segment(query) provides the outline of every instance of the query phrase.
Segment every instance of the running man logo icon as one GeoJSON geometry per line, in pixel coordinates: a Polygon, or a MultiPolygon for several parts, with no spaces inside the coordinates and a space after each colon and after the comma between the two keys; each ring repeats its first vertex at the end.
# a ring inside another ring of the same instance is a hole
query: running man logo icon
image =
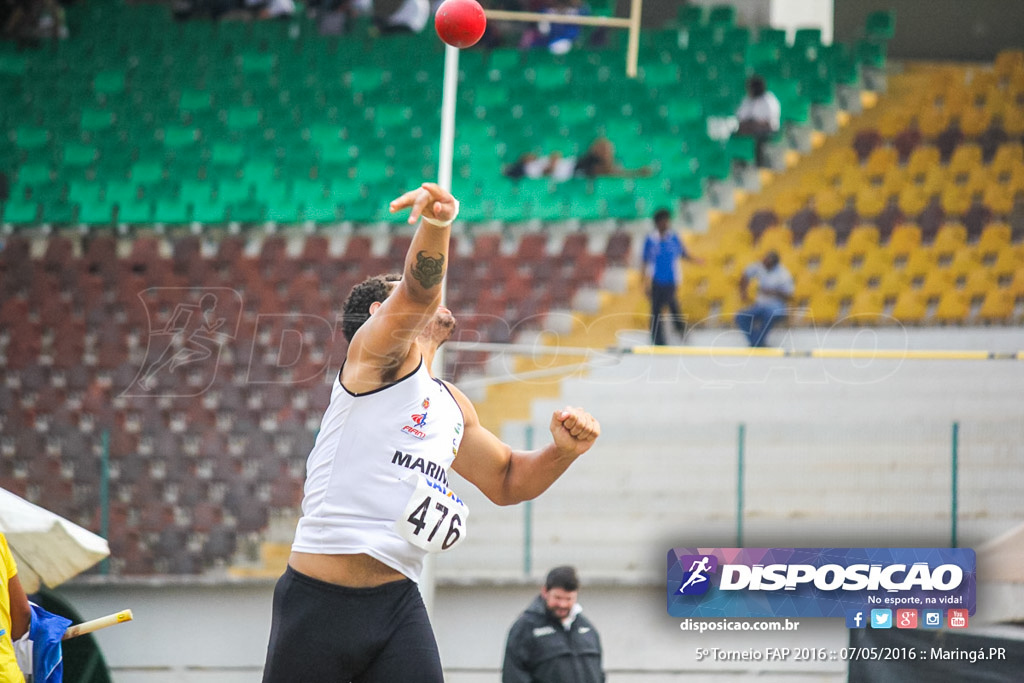
{"type": "Polygon", "coordinates": [[[677,592],[682,595],[701,595],[707,592],[710,586],[709,574],[716,572],[718,568],[718,558],[714,555],[693,555],[679,558],[680,565],[684,567],[689,566],[682,583],[677,592]]]}

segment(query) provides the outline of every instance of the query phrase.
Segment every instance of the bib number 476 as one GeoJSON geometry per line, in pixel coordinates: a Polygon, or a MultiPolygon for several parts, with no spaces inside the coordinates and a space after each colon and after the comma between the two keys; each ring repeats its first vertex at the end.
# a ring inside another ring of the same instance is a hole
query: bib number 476
{"type": "Polygon", "coordinates": [[[426,543],[432,543],[450,515],[450,519],[441,544],[441,550],[447,550],[458,541],[461,536],[462,521],[459,513],[451,513],[447,505],[428,496],[421,503],[406,520],[414,526],[413,535],[418,536],[426,530],[429,525],[428,517],[436,520],[426,536],[426,543]]]}
{"type": "Polygon", "coordinates": [[[468,515],[468,508],[455,494],[439,483],[429,482],[426,478],[417,477],[415,489],[409,499],[402,514],[396,522],[396,529],[403,538],[415,546],[429,552],[440,552],[448,550],[465,537],[465,526],[468,515]]]}

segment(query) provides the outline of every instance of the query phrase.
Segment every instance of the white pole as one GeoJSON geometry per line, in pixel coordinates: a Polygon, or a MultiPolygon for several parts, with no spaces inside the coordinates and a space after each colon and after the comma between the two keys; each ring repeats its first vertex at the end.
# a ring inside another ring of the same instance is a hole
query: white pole
{"type": "Polygon", "coordinates": [[[629,78],[636,78],[638,73],[637,68],[638,63],[639,41],[639,36],[641,23],[642,5],[642,0],[632,0],[629,21],[627,52],[627,60],[626,73],[629,78]]]}
{"type": "MultiPolygon", "coordinates": [[[[437,182],[443,188],[451,192],[452,186],[456,104],[457,100],[459,49],[446,44],[442,100],[440,141],[438,175],[437,182]]],[[[428,554],[425,558],[419,585],[420,591],[428,613],[432,613],[435,590],[435,584],[432,555],[428,554]]],[[[443,373],[444,363],[444,350],[442,346],[435,353],[432,370],[433,374],[438,377],[443,373]]],[[[446,283],[442,279],[442,303],[446,302],[446,283]]]]}

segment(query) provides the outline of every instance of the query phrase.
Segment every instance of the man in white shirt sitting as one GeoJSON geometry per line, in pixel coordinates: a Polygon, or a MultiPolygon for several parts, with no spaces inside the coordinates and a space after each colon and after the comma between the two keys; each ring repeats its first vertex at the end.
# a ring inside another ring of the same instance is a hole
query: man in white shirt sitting
{"type": "Polygon", "coordinates": [[[747,80],[747,94],[737,110],[736,115],[739,126],[736,134],[753,137],[756,141],[756,158],[758,166],[765,166],[763,151],[764,143],[779,131],[781,124],[781,106],[777,97],[767,89],[764,79],[756,74],[747,80]]]}

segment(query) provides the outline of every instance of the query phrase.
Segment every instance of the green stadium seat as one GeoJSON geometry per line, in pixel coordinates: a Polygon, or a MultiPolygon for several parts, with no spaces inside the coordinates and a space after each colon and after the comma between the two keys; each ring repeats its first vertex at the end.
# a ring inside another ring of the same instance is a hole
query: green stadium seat
{"type": "Polygon", "coordinates": [[[154,222],[169,224],[180,224],[189,222],[191,213],[189,203],[182,199],[167,198],[163,198],[156,201],[153,216],[154,222]]]}
{"type": "Polygon", "coordinates": [[[865,37],[869,40],[877,42],[890,40],[895,36],[896,14],[896,10],[877,10],[868,14],[865,21],[865,37]]]}
{"type": "Polygon", "coordinates": [[[332,222],[337,220],[338,206],[337,201],[332,198],[317,198],[304,202],[302,212],[302,216],[305,220],[319,222],[332,222]]]}
{"type": "Polygon", "coordinates": [[[117,221],[122,224],[147,224],[153,222],[153,204],[147,200],[139,199],[118,204],[118,208],[117,221]]]}
{"type": "Polygon", "coordinates": [[[229,131],[250,131],[260,125],[261,117],[261,110],[255,107],[244,107],[236,106],[228,109],[226,113],[225,123],[229,131]]]}
{"type": "Polygon", "coordinates": [[[258,223],[265,221],[266,209],[265,205],[261,202],[253,200],[248,200],[241,202],[232,204],[229,209],[230,221],[245,223],[258,223]]]}
{"type": "Polygon", "coordinates": [[[79,223],[89,226],[106,226],[112,223],[113,217],[114,203],[105,200],[101,200],[97,199],[79,201],[78,217],[77,219],[79,223]]]}
{"type": "Polygon", "coordinates": [[[108,202],[119,205],[136,201],[139,195],[138,183],[134,181],[120,180],[113,180],[106,183],[104,199],[108,202]]]}
{"type": "Polygon", "coordinates": [[[105,189],[103,182],[94,182],[74,180],[69,183],[68,190],[68,200],[74,203],[98,202],[105,189]]]}
{"type": "Polygon", "coordinates": [[[38,221],[39,210],[39,205],[35,202],[22,199],[14,199],[12,198],[3,204],[3,222],[16,225],[32,224],[38,221]]]}
{"type": "Polygon", "coordinates": [[[153,184],[163,179],[163,167],[161,163],[156,161],[141,160],[132,165],[130,172],[130,176],[136,185],[144,185],[153,184]]]}
{"type": "Polygon", "coordinates": [[[56,202],[41,202],[42,210],[41,222],[45,223],[59,225],[66,225],[74,222],[75,206],[69,202],[60,201],[56,202]]]}
{"type": "Polygon", "coordinates": [[[501,76],[507,73],[511,73],[519,68],[522,55],[522,52],[516,48],[496,48],[491,51],[487,65],[489,70],[491,80],[501,80],[501,76]]]}
{"type": "Polygon", "coordinates": [[[17,148],[24,150],[37,150],[46,147],[50,140],[50,133],[46,128],[42,128],[31,126],[19,126],[15,131],[15,144],[17,148]]]}
{"type": "Polygon", "coordinates": [[[98,72],[93,79],[93,89],[98,94],[107,96],[121,94],[125,89],[125,75],[123,71],[111,70],[98,72]]]}
{"type": "Polygon", "coordinates": [[[220,224],[226,222],[227,218],[227,203],[218,199],[204,198],[206,199],[197,199],[193,204],[192,219],[203,224],[220,224]]]}
{"type": "Polygon", "coordinates": [[[680,25],[686,27],[692,27],[704,24],[705,16],[705,6],[697,4],[685,3],[679,7],[677,14],[677,20],[680,25]]]}
{"type": "Polygon", "coordinates": [[[112,111],[100,109],[86,108],[82,110],[80,121],[80,127],[82,131],[99,131],[108,129],[112,127],[114,122],[114,115],[112,111]]]}
{"type": "Polygon", "coordinates": [[[731,5],[712,5],[708,13],[707,21],[708,25],[730,28],[735,24],[736,16],[736,8],[731,5]]]}
{"type": "Polygon", "coordinates": [[[75,142],[64,143],[62,155],[62,163],[65,168],[79,168],[91,166],[98,156],[98,151],[95,147],[75,142]]]}
{"type": "Polygon", "coordinates": [[[52,170],[48,164],[39,162],[27,163],[21,166],[17,172],[17,181],[21,183],[33,184],[50,181],[52,170]]]}

